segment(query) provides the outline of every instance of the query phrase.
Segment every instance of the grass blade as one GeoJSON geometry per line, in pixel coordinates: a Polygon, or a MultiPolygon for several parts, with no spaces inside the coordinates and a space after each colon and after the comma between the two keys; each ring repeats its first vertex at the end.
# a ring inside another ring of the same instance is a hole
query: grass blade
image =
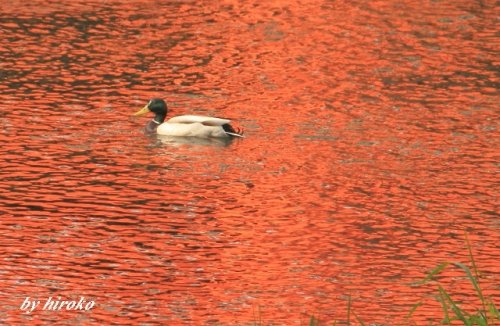
{"type": "Polygon", "coordinates": [[[361,326],[366,326],[366,325],[353,311],[352,313],[358,322],[361,326]]]}
{"type": "Polygon", "coordinates": [[[422,301],[419,302],[413,305],[411,309],[407,315],[406,317],[407,319],[411,318],[416,309],[423,304],[422,301]]]}
{"type": "Polygon", "coordinates": [[[443,310],[444,316],[444,318],[442,322],[440,323],[445,324],[450,324],[451,320],[450,320],[448,311],[449,309],[444,296],[440,291],[438,296],[437,299],[441,304],[443,310]]]}
{"type": "Polygon", "coordinates": [[[468,235],[469,234],[465,234],[466,243],[468,251],[475,277],[475,279],[474,277],[475,283],[470,276],[469,278],[473,284],[477,291],[480,298],[484,314],[487,311],[486,306],[487,305],[482,294],[482,292],[479,285],[479,274],[478,270],[472,251],[472,247],[469,240],[468,235]]]}
{"type": "Polygon", "coordinates": [[[413,283],[412,285],[421,285],[426,283],[433,279],[434,277],[435,276],[443,271],[450,263],[451,262],[445,262],[440,264],[430,272],[429,273],[423,280],[413,283]]]}
{"type": "Polygon", "coordinates": [[[470,242],[468,238],[468,237],[467,233],[465,236],[467,248],[468,249],[469,257],[471,261],[473,269],[476,279],[480,280],[479,279],[479,273],[476,265],[475,260],[473,256],[472,249],[470,242]]]}
{"type": "Polygon", "coordinates": [[[468,317],[471,317],[468,313],[464,311],[455,303],[444,289],[444,288],[439,285],[439,291],[441,294],[448,302],[451,306],[452,311],[455,313],[456,317],[460,320],[466,325],[470,325],[470,321],[468,317]],[[466,318],[465,314],[466,315],[468,316],[466,318]]]}
{"type": "Polygon", "coordinates": [[[259,304],[258,309],[258,321],[257,318],[255,310],[255,307],[253,307],[253,317],[254,321],[253,325],[256,326],[260,326],[264,325],[262,323],[261,306],[259,304]]]}
{"type": "Polygon", "coordinates": [[[467,275],[467,276],[473,285],[481,301],[483,306],[483,310],[486,311],[486,309],[485,300],[479,285],[477,278],[473,276],[469,268],[461,263],[455,262],[452,264],[463,270],[467,275]]]}
{"type": "Polygon", "coordinates": [[[500,320],[500,314],[498,310],[496,308],[493,302],[489,302],[488,304],[490,313],[495,319],[500,320]]]}

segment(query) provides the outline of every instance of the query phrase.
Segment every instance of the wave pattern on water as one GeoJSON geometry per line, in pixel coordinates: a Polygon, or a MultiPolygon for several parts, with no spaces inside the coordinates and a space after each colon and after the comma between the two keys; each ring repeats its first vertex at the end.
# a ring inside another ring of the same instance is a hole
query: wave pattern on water
{"type": "MultiPolygon", "coordinates": [[[[63,320],[69,324],[138,323],[246,324],[256,320],[255,311],[260,308],[263,320],[281,324],[300,324],[312,313],[325,320],[344,320],[348,294],[353,297],[353,309],[366,321],[389,325],[401,323],[412,305],[422,296],[427,303],[415,312],[418,324],[438,323],[439,306],[431,304],[432,287],[415,289],[407,286],[443,260],[467,260],[463,234],[470,233],[486,294],[497,297],[499,223],[495,204],[498,156],[498,79],[494,3],[490,1],[289,1],[285,2],[227,1],[211,4],[194,1],[70,1],[66,2],[13,0],[0,4],[0,135],[0,177],[1,253],[0,322],[5,323],[50,323],[63,320]],[[141,129],[146,121],[129,117],[151,97],[167,98],[172,114],[204,114],[231,118],[246,130],[247,139],[230,143],[181,141],[145,136],[141,129]],[[19,306],[26,296],[43,300],[50,296],[77,299],[80,295],[97,301],[92,312],[36,311],[29,315],[21,313],[19,306]]],[[[451,271],[446,282],[455,295],[472,306],[470,286],[451,271]]]]}

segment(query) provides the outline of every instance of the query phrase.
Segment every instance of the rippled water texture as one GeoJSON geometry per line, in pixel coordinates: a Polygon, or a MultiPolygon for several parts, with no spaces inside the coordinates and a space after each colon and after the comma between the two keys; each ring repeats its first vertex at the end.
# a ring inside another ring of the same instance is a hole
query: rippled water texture
{"type": "MultiPolygon", "coordinates": [[[[281,325],[306,324],[311,313],[326,321],[346,321],[347,298],[351,294],[355,313],[368,323],[402,326],[412,305],[423,299],[413,319],[418,325],[437,324],[441,319],[433,285],[416,288],[408,286],[443,260],[468,262],[463,235],[469,232],[486,295],[499,299],[499,225],[496,208],[498,184],[498,43],[497,31],[499,12],[494,1],[318,1],[94,1],[5,0],[0,2],[0,211],[1,217],[0,324],[50,323],[63,320],[70,324],[181,324],[242,325],[260,321],[281,325]],[[231,143],[178,141],[144,135],[143,128],[148,119],[129,117],[152,97],[167,98],[172,115],[201,114],[232,118],[248,137],[231,143]],[[27,296],[43,300],[50,296],[95,299],[96,307],[90,311],[35,311],[30,315],[21,312],[20,305],[27,296]]],[[[451,269],[442,282],[457,300],[473,306],[473,291],[461,272],[451,269]]]]}

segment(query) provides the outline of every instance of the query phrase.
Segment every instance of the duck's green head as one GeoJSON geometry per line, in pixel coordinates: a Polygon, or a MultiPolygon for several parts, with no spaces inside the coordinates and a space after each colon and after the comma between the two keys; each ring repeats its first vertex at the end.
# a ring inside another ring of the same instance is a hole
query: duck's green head
{"type": "Polygon", "coordinates": [[[151,99],[142,109],[135,113],[134,112],[134,116],[138,116],[143,115],[149,112],[151,112],[155,113],[154,121],[158,123],[162,123],[164,121],[167,114],[167,107],[166,103],[163,99],[159,99],[155,98],[156,99],[151,99]]]}

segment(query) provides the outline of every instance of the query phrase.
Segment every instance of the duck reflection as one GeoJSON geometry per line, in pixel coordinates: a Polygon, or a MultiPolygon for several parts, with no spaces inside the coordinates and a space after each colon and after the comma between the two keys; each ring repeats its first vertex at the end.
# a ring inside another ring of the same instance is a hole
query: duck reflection
{"type": "Polygon", "coordinates": [[[175,136],[157,135],[158,140],[163,144],[174,146],[187,145],[207,146],[222,147],[227,147],[233,142],[233,138],[209,138],[189,137],[175,136]]]}

